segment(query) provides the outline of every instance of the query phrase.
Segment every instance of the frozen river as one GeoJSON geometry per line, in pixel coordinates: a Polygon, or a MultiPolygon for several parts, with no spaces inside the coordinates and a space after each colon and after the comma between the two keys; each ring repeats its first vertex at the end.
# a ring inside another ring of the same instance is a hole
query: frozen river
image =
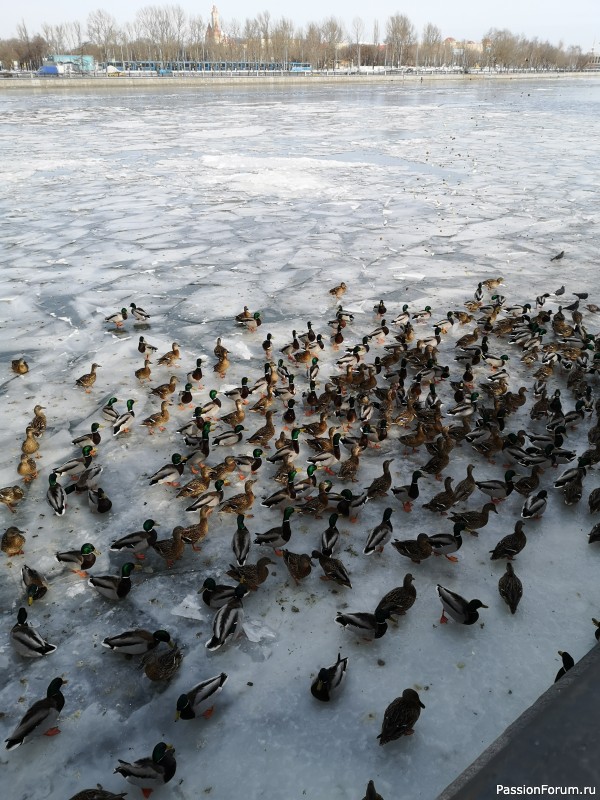
{"type": "MultiPolygon", "coordinates": [[[[191,550],[168,572],[157,555],[148,555],[127,600],[113,605],[56,562],[53,554],[91,541],[102,553],[92,574],[116,574],[123,559],[108,551],[110,543],[151,517],[161,523],[161,537],[195,520],[169,486],[148,487],[147,477],[184,446],[176,430],[188,417],[174,405],[167,430],[151,439],[138,425],[127,438],[114,439],[104,427],[98,458],[113,509],[106,517],[93,516],[74,494],[64,518],[54,517],[44,498],[50,469],[75,455],[70,439],[89,430],[109,396],[135,399],[137,421],[158,409],[132,375],[141,364],[132,319],[117,336],[103,317],[134,301],[153,314],[144,336],[164,353],[174,340],[181,344],[180,389],[198,357],[204,358],[205,382],[193,401],[201,405],[214,385],[212,348],[220,335],[232,354],[226,387],[262,375],[264,333],[272,332],[276,352],[310,321],[324,335],[335,309],[327,290],[342,280],[349,286],[343,301],[356,315],[347,343],[357,343],[378,324],[371,309],[382,296],[393,318],[407,302],[413,312],[430,305],[437,320],[472,297],[478,282],[502,274],[507,303],[530,301],[565,284],[600,304],[597,264],[599,208],[600,79],[415,85],[236,87],[169,92],[126,91],[0,95],[0,338],[3,423],[0,432],[0,486],[13,485],[24,431],[36,402],[46,407],[49,430],[41,441],[42,467],[14,516],[2,505],[3,520],[26,531],[25,555],[0,560],[1,727],[6,737],[56,674],[68,678],[60,737],[29,743],[1,757],[0,783],[6,800],[64,800],[96,782],[115,792],[127,788],[114,766],[148,755],[161,739],[176,746],[177,776],[155,798],[361,800],[370,777],[385,800],[431,800],[552,682],[564,648],[577,659],[594,644],[591,617],[598,616],[598,550],[588,546],[587,494],[579,508],[566,508],[558,494],[514,564],[526,588],[518,613],[512,618],[496,592],[503,565],[489,562],[488,550],[515,526],[520,498],[510,498],[478,539],[467,537],[457,565],[439,557],[416,566],[388,546],[381,556],[362,556],[365,536],[380,520],[386,501],[371,502],[348,532],[339,556],[352,574],[352,591],[321,582],[319,565],[297,589],[280,563],[261,590],[244,601],[249,636],[211,655],[205,648],[214,615],[196,593],[208,574],[224,579],[236,517],[214,513],[202,554],[191,550]],[[162,692],[131,662],[100,647],[103,638],[134,627],[167,629],[186,653],[179,674],[162,692]],[[399,626],[369,646],[334,625],[335,611],[367,611],[411,569],[418,600],[399,626]],[[25,562],[49,578],[50,592],[30,609],[30,618],[59,650],[41,661],[20,659],[7,638],[24,598],[19,571],[25,562]],[[379,748],[377,738],[386,706],[407,687],[417,688],[426,707],[412,736],[379,748]],[[222,670],[230,675],[211,719],[173,722],[177,695],[222,670]],[[489,605],[474,628],[439,624],[438,582],[489,605]],[[347,681],[329,707],[312,699],[308,688],[319,667],[334,663],[338,650],[350,660],[347,681]],[[261,310],[265,324],[252,336],[231,323],[244,305],[261,310]],[[103,366],[89,396],[73,385],[94,361],[103,366]],[[30,374],[17,378],[10,371],[10,360],[22,356],[30,363],[30,374]],[[548,260],[565,249],[563,261],[548,260]]],[[[450,529],[450,522],[420,508],[441,488],[429,477],[411,516],[394,499],[394,535],[401,539],[450,529]]],[[[394,457],[393,485],[406,484],[421,455],[406,455],[393,438],[363,457],[359,488],[380,473],[383,454],[394,457]]],[[[502,459],[493,467],[463,444],[447,471],[458,480],[474,456],[478,479],[503,477],[502,459]]],[[[300,553],[314,550],[327,522],[297,516],[290,548],[300,553]]],[[[280,513],[255,505],[252,534],[278,524],[280,513]]],[[[336,370],[329,343],[321,358],[320,388],[336,370]]],[[[512,390],[528,380],[516,355],[511,361],[512,390]]],[[[274,491],[271,466],[259,472],[259,495],[274,491]]],[[[441,361],[452,364],[452,341],[466,330],[449,332],[441,361]]],[[[582,451],[588,443],[584,432],[572,434],[566,446],[582,451]]],[[[152,386],[168,380],[171,371],[153,364],[152,386]]],[[[247,413],[246,431],[257,430],[263,418],[247,413]]],[[[529,426],[528,407],[510,426],[529,426]]],[[[478,492],[467,507],[478,509],[485,496],[478,492]]],[[[447,408],[453,391],[440,387],[447,408]]],[[[233,480],[226,497],[241,490],[233,480]]]]}

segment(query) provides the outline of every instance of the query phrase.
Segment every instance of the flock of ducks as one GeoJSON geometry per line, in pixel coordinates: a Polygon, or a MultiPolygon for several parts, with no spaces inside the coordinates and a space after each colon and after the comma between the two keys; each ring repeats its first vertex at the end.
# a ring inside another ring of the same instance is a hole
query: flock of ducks
{"type": "MultiPolygon", "coordinates": [[[[579,503],[590,468],[600,461],[600,401],[593,396],[600,366],[600,336],[587,328],[598,307],[579,305],[588,295],[574,293],[575,301],[548,311],[546,299],[560,303],[565,287],[524,304],[509,305],[502,293],[503,278],[481,281],[463,307],[442,312],[405,306],[389,314],[383,299],[374,306],[372,330],[361,337],[354,332],[354,315],[343,307],[345,282],[331,289],[333,319],[292,331],[290,341],[278,347],[269,332],[262,342],[261,367],[228,390],[221,388],[234,359],[220,337],[214,347],[215,363],[208,369],[201,357],[182,375],[179,343],[157,358],[158,348],[140,335],[132,376],[161,408],[140,421],[126,385],[98,404],[98,418],[88,432],[73,440],[74,457],[50,470],[46,498],[55,515],[67,515],[72,493],[86,495],[92,515],[110,513],[113,504],[101,487],[102,466],[96,459],[108,439],[140,436],[140,426],[156,438],[169,427],[180,435],[181,446],[148,479],[148,486],[167,485],[195,521],[160,539],[153,518],[107,545],[124,559],[116,575],[90,575],[100,551],[89,541],[55,558],[89,581],[91,589],[116,604],[135,591],[135,574],[149,554],[157,555],[167,569],[192,555],[211,534],[215,511],[224,526],[232,518],[231,563],[220,568],[233,582],[220,584],[210,575],[199,589],[203,603],[215,611],[207,651],[230,646],[242,632],[245,604],[269,580],[269,569],[280,557],[296,587],[319,565],[322,579],[352,591],[352,576],[339,554],[344,539],[337,524],[356,521],[366,503],[381,505],[381,523],[359,536],[362,556],[380,558],[387,544],[414,569],[433,556],[457,563],[464,536],[476,537],[511,494],[522,496],[522,510],[512,533],[497,541],[488,557],[507,562],[497,588],[512,615],[516,613],[524,590],[513,561],[527,545],[526,526],[543,517],[551,490],[561,492],[566,506],[579,503]],[[448,517],[448,531],[393,540],[393,518],[412,511],[426,479],[444,482],[423,506],[434,521],[448,517]],[[298,518],[328,521],[309,552],[299,552],[293,529],[298,518]],[[465,478],[456,484],[445,472],[456,447],[473,453],[465,478]],[[257,505],[271,510],[276,524],[253,537],[246,525],[257,505]],[[407,485],[395,485],[390,465],[408,456],[417,465],[407,485]],[[475,475],[477,462],[495,464],[497,458],[506,464],[503,479],[483,479],[475,475]],[[583,453],[569,448],[568,438],[577,426],[586,426],[589,446],[583,453]],[[511,388],[510,365],[517,360],[531,377],[526,385],[511,388]],[[182,426],[172,422],[173,403],[190,417],[182,426]],[[335,375],[324,375],[325,355],[335,358],[335,375]],[[226,497],[224,492],[238,479],[244,488],[226,497]],[[363,478],[364,463],[378,475],[368,482],[363,478]],[[162,383],[155,380],[154,367],[163,368],[162,383]],[[570,465],[560,474],[552,472],[559,465],[570,465]]],[[[183,653],[168,631],[138,628],[106,637],[102,644],[112,652],[139,658],[149,680],[167,684],[183,665],[183,653]]],[[[402,584],[386,592],[374,609],[337,613],[335,622],[361,640],[379,640],[418,600],[412,572],[405,574],[402,584]]],[[[58,676],[49,683],[46,696],[33,704],[5,741],[10,751],[35,734],[53,735],[65,701],[62,691],[67,681],[58,676]]],[[[160,741],[148,756],[132,762],[120,761],[113,771],[141,789],[145,797],[174,777],[177,766],[173,745],[160,741]]],[[[25,484],[0,489],[0,501],[14,514],[39,472],[37,456],[48,423],[44,407],[38,404],[24,437],[17,471],[25,484]]],[[[378,740],[381,746],[412,733],[424,706],[415,688],[407,688],[385,708],[378,740]]],[[[487,605],[470,595],[458,572],[455,587],[436,586],[442,610],[439,622],[473,626],[487,605]]],[[[203,680],[178,698],[175,711],[180,720],[208,717],[229,676],[223,672],[203,680]]],[[[46,658],[58,649],[27,622],[27,608],[20,607],[9,640],[23,658],[46,658]]],[[[329,702],[341,691],[350,660],[340,654],[331,666],[319,668],[309,690],[316,701],[329,702]]],[[[28,607],[42,601],[52,587],[35,567],[22,565],[22,578],[28,607]]],[[[23,555],[28,534],[12,525],[3,534],[1,548],[10,558],[23,555]]],[[[121,331],[129,317],[148,327],[151,315],[134,303],[105,319],[121,331]]],[[[264,323],[260,312],[244,308],[233,322],[255,336],[264,323]]],[[[98,800],[125,797],[100,788],[81,790],[70,800],[98,800]]],[[[77,379],[76,386],[93,394],[100,365],[93,362],[89,372],[77,379]]],[[[600,512],[600,487],[588,495],[589,513],[600,512]]],[[[11,363],[16,375],[27,374],[28,364],[22,358],[11,363]]],[[[370,780],[364,800],[382,800],[370,780]]],[[[589,543],[600,542],[599,523],[589,533],[589,543]]],[[[570,655],[561,651],[564,672],[573,664],[570,655]]]]}

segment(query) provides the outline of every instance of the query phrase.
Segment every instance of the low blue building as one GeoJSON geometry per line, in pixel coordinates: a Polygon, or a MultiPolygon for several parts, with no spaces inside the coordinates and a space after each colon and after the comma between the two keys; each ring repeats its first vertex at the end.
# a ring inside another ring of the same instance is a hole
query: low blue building
{"type": "Polygon", "coordinates": [[[63,66],[63,72],[81,72],[86,73],[93,72],[96,68],[94,57],[90,55],[76,54],[57,54],[48,56],[43,65],[48,65],[63,66]]]}

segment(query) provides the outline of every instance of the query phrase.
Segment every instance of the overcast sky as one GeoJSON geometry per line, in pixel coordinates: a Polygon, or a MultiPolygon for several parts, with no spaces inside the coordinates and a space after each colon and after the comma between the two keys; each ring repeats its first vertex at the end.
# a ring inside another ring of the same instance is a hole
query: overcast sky
{"type": "MultiPolygon", "coordinates": [[[[217,5],[223,22],[237,18],[241,23],[247,18],[268,10],[273,20],[285,16],[301,27],[310,21],[320,22],[333,15],[342,21],[346,29],[350,29],[353,18],[360,17],[365,23],[365,42],[372,41],[373,22],[378,19],[381,33],[380,40],[384,38],[386,18],[397,13],[407,14],[420,33],[425,23],[432,22],[440,28],[443,36],[479,40],[491,27],[508,29],[514,33],[559,43],[580,45],[584,51],[600,48],[600,0],[504,0],[494,3],[487,3],[480,0],[381,0],[375,3],[366,3],[362,0],[303,0],[299,2],[260,0],[221,0],[217,5]]],[[[0,19],[0,39],[16,35],[17,24],[23,19],[31,33],[38,32],[44,22],[54,24],[78,20],[84,24],[89,12],[102,8],[112,14],[120,24],[133,20],[138,9],[151,5],[170,5],[157,0],[67,0],[24,0],[23,4],[18,2],[4,3],[0,19]]],[[[181,0],[178,4],[188,13],[208,19],[212,5],[211,0],[181,0]]]]}

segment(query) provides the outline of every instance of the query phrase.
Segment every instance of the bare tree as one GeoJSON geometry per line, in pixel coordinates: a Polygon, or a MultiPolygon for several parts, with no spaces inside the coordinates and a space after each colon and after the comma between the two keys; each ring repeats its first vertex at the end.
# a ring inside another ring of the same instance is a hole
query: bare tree
{"type": "Polygon", "coordinates": [[[361,45],[364,35],[365,28],[364,21],[359,17],[354,17],[352,21],[352,27],[353,39],[356,50],[356,60],[359,71],[360,71],[361,61],[361,45]]]}
{"type": "Polygon", "coordinates": [[[340,21],[333,17],[329,17],[321,26],[323,40],[325,47],[325,52],[326,66],[330,65],[335,70],[337,63],[337,52],[340,45],[344,38],[344,30],[340,21]]]}
{"type": "Polygon", "coordinates": [[[294,41],[294,26],[292,20],[283,17],[273,24],[271,37],[272,43],[272,51],[275,60],[286,65],[290,61],[290,57],[294,41]]]}
{"type": "Polygon", "coordinates": [[[402,67],[403,55],[407,48],[415,42],[416,36],[414,26],[406,15],[397,14],[387,19],[386,27],[386,44],[390,47],[392,63],[396,62],[398,67],[402,67]]]}
{"type": "Polygon", "coordinates": [[[190,52],[190,58],[197,61],[204,60],[204,48],[206,25],[201,15],[191,16],[188,22],[188,48],[190,52]]]}
{"type": "Polygon", "coordinates": [[[424,26],[421,43],[421,57],[422,61],[425,66],[439,66],[442,43],[442,35],[440,29],[432,23],[428,23],[424,26]]]}
{"type": "Polygon", "coordinates": [[[114,47],[117,37],[118,26],[114,17],[104,10],[98,10],[88,14],[87,25],[87,31],[90,41],[96,45],[100,51],[102,60],[106,62],[108,58],[109,48],[114,47]]]}
{"type": "Polygon", "coordinates": [[[307,59],[314,67],[319,68],[323,67],[325,57],[323,35],[321,28],[317,23],[312,22],[308,24],[304,37],[304,52],[307,59]]]}

